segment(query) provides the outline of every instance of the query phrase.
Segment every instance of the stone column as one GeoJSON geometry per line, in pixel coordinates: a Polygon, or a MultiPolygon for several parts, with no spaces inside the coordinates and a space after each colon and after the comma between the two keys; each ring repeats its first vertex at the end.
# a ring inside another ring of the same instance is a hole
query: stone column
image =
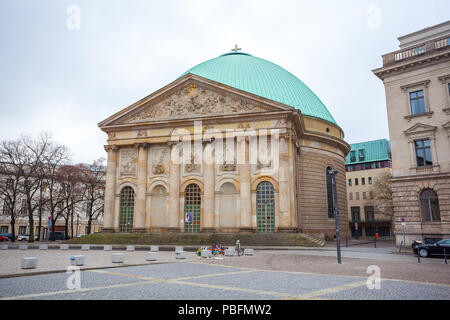
{"type": "Polygon", "coordinates": [[[215,171],[214,173],[215,164],[214,166],[215,160],[212,151],[213,144],[209,141],[205,146],[205,156],[203,157],[204,163],[204,222],[202,232],[215,232],[214,223],[215,196],[214,190],[215,186],[215,171]]]}
{"type": "Polygon", "coordinates": [[[238,140],[238,152],[242,152],[244,156],[241,162],[243,163],[238,163],[240,178],[240,199],[241,217],[240,232],[252,232],[251,223],[251,215],[252,211],[251,204],[251,176],[249,160],[248,153],[249,152],[246,137],[238,140]]]}
{"type": "Polygon", "coordinates": [[[433,135],[433,137],[430,137],[430,141],[432,157],[432,167],[433,172],[439,172],[439,166],[437,150],[436,145],[436,139],[433,135]]]}
{"type": "Polygon", "coordinates": [[[289,188],[289,159],[288,146],[285,138],[280,138],[279,142],[280,146],[278,175],[279,181],[279,210],[280,222],[279,226],[278,231],[283,232],[289,232],[293,231],[291,223],[291,217],[290,210],[291,202],[289,188]]]}
{"type": "Polygon", "coordinates": [[[410,172],[415,174],[416,172],[416,166],[417,168],[416,159],[415,148],[415,144],[413,139],[409,139],[410,153],[411,161],[410,172]]]}
{"type": "Polygon", "coordinates": [[[107,162],[106,175],[105,192],[104,215],[104,219],[102,232],[114,232],[113,224],[114,216],[115,191],[116,177],[117,159],[117,155],[118,147],[113,145],[107,145],[104,147],[107,152],[107,162]]]}
{"type": "Polygon", "coordinates": [[[146,201],[147,175],[148,143],[140,143],[135,146],[138,148],[137,181],[136,179],[137,185],[136,203],[135,207],[136,209],[135,214],[134,225],[133,232],[145,232],[146,201]]]}
{"type": "Polygon", "coordinates": [[[171,151],[169,169],[169,204],[168,231],[175,232],[179,232],[180,230],[179,222],[180,206],[180,163],[179,150],[176,143],[171,143],[171,151]]]}

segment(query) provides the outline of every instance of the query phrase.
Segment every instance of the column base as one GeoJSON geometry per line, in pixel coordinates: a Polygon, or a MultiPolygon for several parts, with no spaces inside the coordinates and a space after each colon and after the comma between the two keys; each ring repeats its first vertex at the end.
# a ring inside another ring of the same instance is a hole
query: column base
{"type": "Polygon", "coordinates": [[[239,233],[254,233],[257,231],[255,230],[250,227],[242,227],[239,229],[239,233]]]}
{"type": "Polygon", "coordinates": [[[299,229],[295,227],[278,227],[277,232],[284,233],[298,233],[299,231],[299,229]]]}
{"type": "Polygon", "coordinates": [[[201,233],[217,233],[217,230],[214,228],[202,228],[201,233]]]}
{"type": "Polygon", "coordinates": [[[115,232],[114,228],[102,228],[101,234],[102,233],[113,233],[115,232]]]}

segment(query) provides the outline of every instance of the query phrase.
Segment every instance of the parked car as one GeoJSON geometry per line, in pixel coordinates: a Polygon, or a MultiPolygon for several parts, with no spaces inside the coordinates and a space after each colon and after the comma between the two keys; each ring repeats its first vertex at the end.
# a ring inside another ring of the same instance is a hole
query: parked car
{"type": "Polygon", "coordinates": [[[444,249],[447,256],[450,257],[450,237],[449,239],[445,239],[441,240],[436,243],[432,244],[425,244],[417,245],[414,249],[414,253],[419,255],[424,258],[426,257],[433,256],[443,256],[444,254],[444,249]]]}
{"type": "Polygon", "coordinates": [[[425,238],[422,240],[414,240],[412,244],[412,248],[414,248],[418,245],[429,244],[434,244],[443,239],[439,238],[425,238]]]}
{"type": "Polygon", "coordinates": [[[10,240],[7,236],[3,235],[0,235],[0,242],[9,242],[10,240]]]}
{"type": "MultiPolygon", "coordinates": [[[[29,239],[30,235],[28,234],[24,234],[26,235],[18,235],[17,240],[20,241],[29,241],[29,239]]],[[[37,235],[36,236],[35,234],[34,239],[37,240],[37,235]]]]}

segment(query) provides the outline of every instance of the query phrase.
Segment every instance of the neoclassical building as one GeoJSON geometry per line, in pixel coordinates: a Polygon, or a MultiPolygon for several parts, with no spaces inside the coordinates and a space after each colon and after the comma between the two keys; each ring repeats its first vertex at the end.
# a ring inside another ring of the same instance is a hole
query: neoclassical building
{"type": "Polygon", "coordinates": [[[337,191],[341,230],[345,235],[348,231],[345,173],[345,157],[350,147],[344,140],[344,134],[320,99],[300,80],[279,66],[246,53],[234,51],[199,64],[186,72],[173,82],[99,123],[99,127],[107,134],[107,173],[103,232],[222,232],[226,233],[245,232],[303,232],[331,238],[335,233],[332,187],[330,169],[337,170],[337,191]]]}
{"type": "Polygon", "coordinates": [[[450,20],[440,24],[399,37],[399,50],[382,55],[383,66],[374,70],[374,74],[384,82],[387,112],[392,153],[392,185],[396,238],[398,246],[405,240],[408,246],[414,240],[428,237],[437,238],[450,238],[450,34],[450,20]]]}

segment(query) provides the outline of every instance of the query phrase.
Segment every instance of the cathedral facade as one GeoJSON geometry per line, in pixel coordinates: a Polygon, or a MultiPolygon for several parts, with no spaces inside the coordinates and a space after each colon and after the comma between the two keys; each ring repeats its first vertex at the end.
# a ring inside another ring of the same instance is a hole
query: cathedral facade
{"type": "Polygon", "coordinates": [[[189,70],[173,82],[99,123],[99,127],[108,135],[106,150],[108,154],[103,232],[221,232],[226,233],[249,232],[267,233],[280,232],[303,232],[331,238],[335,232],[331,170],[337,170],[336,182],[340,224],[344,235],[348,230],[345,173],[345,157],[350,147],[343,139],[345,135],[318,97],[297,78],[277,65],[241,52],[231,52],[205,62],[189,70]]]}

